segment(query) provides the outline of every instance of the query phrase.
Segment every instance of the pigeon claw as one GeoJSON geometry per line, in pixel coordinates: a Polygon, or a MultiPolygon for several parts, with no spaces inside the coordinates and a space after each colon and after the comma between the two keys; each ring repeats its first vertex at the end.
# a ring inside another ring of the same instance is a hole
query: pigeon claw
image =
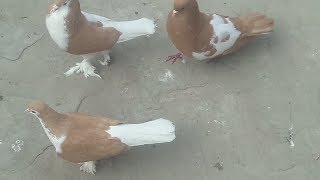
{"type": "Polygon", "coordinates": [[[167,57],[166,62],[172,61],[172,65],[173,64],[177,61],[179,60],[183,61],[183,54],[181,53],[176,53],[178,54],[171,55],[167,57]]]}

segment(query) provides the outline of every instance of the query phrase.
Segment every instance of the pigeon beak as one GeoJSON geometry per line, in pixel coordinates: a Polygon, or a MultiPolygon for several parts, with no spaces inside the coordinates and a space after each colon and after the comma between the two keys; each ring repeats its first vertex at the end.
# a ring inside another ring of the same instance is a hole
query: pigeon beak
{"type": "Polygon", "coordinates": [[[179,12],[177,10],[173,10],[172,16],[174,16],[179,12]]]}

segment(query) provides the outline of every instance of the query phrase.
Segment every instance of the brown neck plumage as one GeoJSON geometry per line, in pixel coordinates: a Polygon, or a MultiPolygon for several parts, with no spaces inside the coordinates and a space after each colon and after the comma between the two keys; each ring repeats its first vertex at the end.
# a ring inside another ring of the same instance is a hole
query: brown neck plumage
{"type": "Polygon", "coordinates": [[[79,29],[86,21],[85,17],[84,16],[81,12],[81,9],[79,0],[54,0],[54,4],[50,5],[48,10],[48,14],[54,13],[55,11],[63,6],[68,6],[68,14],[65,18],[65,19],[68,23],[66,24],[67,28],[67,31],[69,35],[69,38],[71,38],[77,33],[79,29]]]}
{"type": "Polygon", "coordinates": [[[41,111],[39,115],[38,115],[41,120],[45,125],[46,127],[51,129],[53,130],[58,129],[66,123],[65,120],[67,115],[61,114],[57,112],[53,109],[50,107],[48,106],[42,110],[41,111]]]}
{"type": "Polygon", "coordinates": [[[187,10],[186,15],[187,20],[193,31],[198,32],[200,28],[201,21],[200,16],[201,14],[199,10],[199,9],[197,4],[196,7],[187,10]]]}
{"type": "Polygon", "coordinates": [[[79,0],[70,0],[69,7],[69,12],[67,17],[66,18],[68,23],[67,24],[67,28],[71,39],[75,33],[76,34],[80,28],[86,20],[84,16],[81,12],[81,8],[80,5],[79,0]]]}
{"type": "Polygon", "coordinates": [[[201,20],[201,14],[197,1],[194,1],[188,5],[189,6],[183,9],[182,12],[178,12],[177,17],[174,17],[181,22],[178,23],[180,24],[179,26],[185,27],[189,28],[192,32],[197,33],[199,33],[201,26],[202,21],[201,20]]]}

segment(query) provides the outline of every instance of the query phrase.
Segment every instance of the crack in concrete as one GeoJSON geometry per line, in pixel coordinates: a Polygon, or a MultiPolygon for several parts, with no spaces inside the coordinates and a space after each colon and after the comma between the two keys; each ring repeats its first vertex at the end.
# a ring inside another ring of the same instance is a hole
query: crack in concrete
{"type": "Polygon", "coordinates": [[[76,108],[76,111],[74,112],[79,112],[79,110],[85,99],[86,99],[91,96],[89,95],[85,96],[80,100],[80,101],[76,108]]]}
{"type": "Polygon", "coordinates": [[[204,166],[205,175],[205,179],[207,180],[209,176],[207,166],[206,167],[207,164],[206,157],[203,150],[202,145],[203,144],[199,143],[199,147],[202,158],[202,162],[204,166]]]}
{"type": "Polygon", "coordinates": [[[53,145],[49,145],[44,148],[43,149],[41,153],[37,154],[33,160],[30,162],[32,163],[30,163],[24,167],[17,170],[4,170],[3,172],[7,171],[8,172],[10,173],[4,174],[2,175],[7,175],[16,173],[24,170],[34,165],[38,158],[42,155],[51,147],[53,147],[53,145]]]}
{"type": "MultiPolygon", "coordinates": [[[[79,110],[83,103],[87,98],[100,95],[100,93],[98,92],[94,92],[96,93],[87,93],[90,95],[85,95],[84,97],[80,99],[80,101],[75,110],[75,112],[79,112],[79,110]]],[[[104,89],[103,89],[99,92],[103,92],[104,89]]]]}
{"type": "Polygon", "coordinates": [[[178,91],[184,91],[195,88],[202,88],[206,87],[209,83],[202,83],[204,84],[196,85],[187,86],[183,88],[178,88],[168,92],[168,93],[165,94],[170,94],[175,92],[178,91]]]}
{"type": "Polygon", "coordinates": [[[284,172],[292,169],[297,165],[295,164],[294,164],[289,167],[284,169],[280,168],[279,169],[279,170],[284,172]]]}
{"type": "Polygon", "coordinates": [[[3,56],[0,55],[0,58],[3,58],[11,61],[15,61],[19,60],[27,49],[33,46],[41,40],[42,40],[43,36],[44,38],[45,32],[41,37],[31,44],[23,48],[23,50],[22,50],[17,58],[13,59],[3,56]]]}
{"type": "Polygon", "coordinates": [[[44,154],[50,147],[53,147],[53,145],[49,145],[47,146],[43,149],[41,153],[37,154],[33,160],[28,166],[28,167],[25,168],[27,168],[31,166],[34,165],[34,164],[40,156],[44,154]]]}

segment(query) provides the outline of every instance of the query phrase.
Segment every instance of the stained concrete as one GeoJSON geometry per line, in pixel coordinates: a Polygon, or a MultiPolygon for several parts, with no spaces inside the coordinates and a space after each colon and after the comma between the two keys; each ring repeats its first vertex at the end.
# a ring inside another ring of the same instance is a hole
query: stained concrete
{"type": "Polygon", "coordinates": [[[81,60],[79,56],[69,55],[58,48],[50,38],[46,30],[44,20],[47,7],[49,2],[41,0],[0,0],[0,145],[0,179],[9,180],[23,179],[28,180],[85,179],[108,180],[141,180],[188,179],[192,180],[229,179],[255,180],[260,179],[284,179],[311,180],[320,179],[320,141],[320,124],[319,120],[320,96],[319,70],[320,66],[320,26],[319,1],[311,0],[303,2],[296,0],[287,1],[267,0],[254,1],[248,0],[198,0],[202,11],[231,15],[259,12],[265,13],[275,18],[276,25],[274,33],[258,40],[238,53],[225,57],[211,64],[192,62],[171,64],[163,61],[165,56],[177,52],[168,39],[165,26],[166,15],[172,6],[172,0],[81,0],[83,10],[119,20],[126,20],[146,17],[157,19],[158,26],[157,33],[149,38],[144,37],[118,45],[113,49],[111,66],[97,68],[103,80],[93,78],[87,79],[77,75],[66,78],[63,74],[68,68],[81,60]],[[42,99],[59,111],[78,111],[115,118],[134,123],[164,117],[175,122],[177,129],[177,140],[172,143],[134,148],[126,154],[100,162],[95,176],[85,174],[79,171],[79,166],[69,163],[57,158],[38,121],[23,112],[27,103],[34,99],[42,99]],[[291,124],[294,147],[290,147],[287,141],[291,124]]]}

